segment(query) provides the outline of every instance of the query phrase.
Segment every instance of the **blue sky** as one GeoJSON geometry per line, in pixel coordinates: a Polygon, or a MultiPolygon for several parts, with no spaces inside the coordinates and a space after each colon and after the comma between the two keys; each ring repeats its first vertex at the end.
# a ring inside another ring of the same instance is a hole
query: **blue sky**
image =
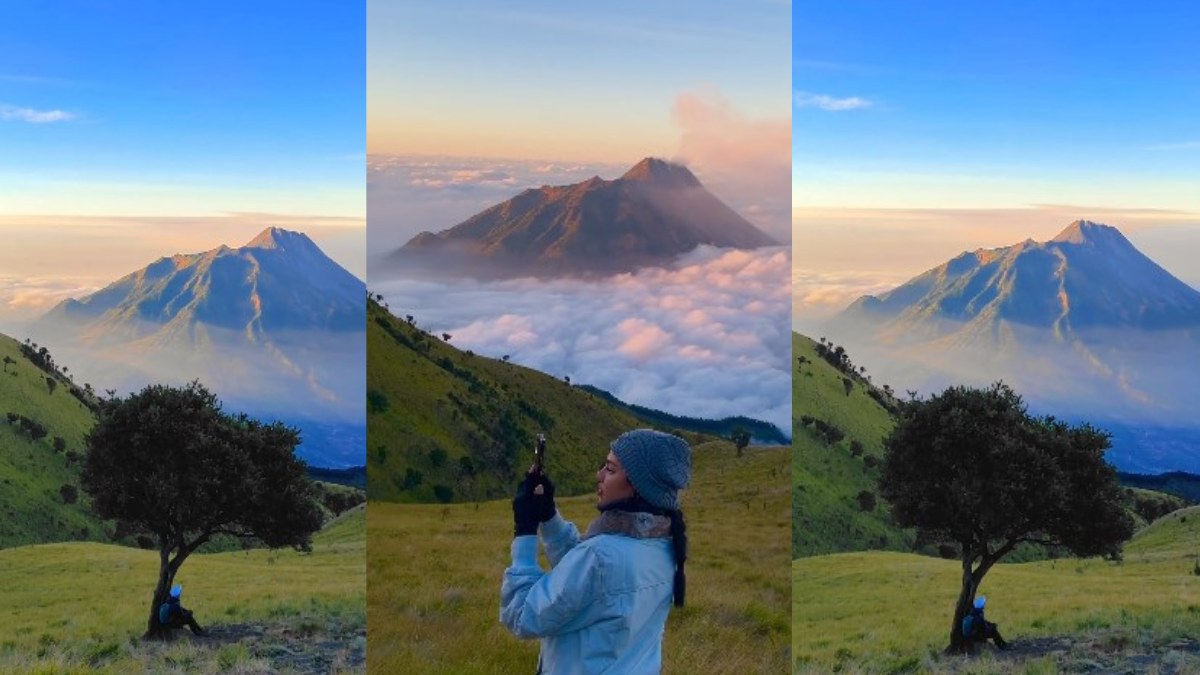
{"type": "Polygon", "coordinates": [[[1200,108],[1200,43],[1195,36],[1200,10],[1183,1],[1139,3],[1095,1],[965,3],[944,1],[912,3],[851,0],[833,3],[800,3],[793,10],[792,136],[793,324],[836,313],[862,294],[882,292],[967,250],[1007,246],[1029,238],[1043,242],[1080,217],[1117,226],[1147,255],[1187,283],[1200,288],[1200,108]]]}
{"type": "Polygon", "coordinates": [[[368,2],[369,144],[370,152],[634,163],[648,154],[669,155],[676,147],[680,131],[671,114],[677,97],[686,92],[717,92],[740,114],[752,119],[786,119],[789,109],[789,2],[776,0],[755,0],[735,5],[717,1],[580,3],[386,0],[368,2]]]}
{"type": "Polygon", "coordinates": [[[799,207],[907,207],[1006,208],[1050,203],[1200,210],[1200,162],[1200,46],[1195,37],[1200,10],[1185,2],[1118,3],[1114,2],[884,3],[859,1],[799,4],[793,14],[793,203],[799,207]]]}
{"type": "Polygon", "coordinates": [[[79,0],[53,3],[9,2],[0,9],[0,192],[0,214],[195,216],[248,212],[364,217],[365,109],[365,3],[319,2],[100,2],[79,0]]]}

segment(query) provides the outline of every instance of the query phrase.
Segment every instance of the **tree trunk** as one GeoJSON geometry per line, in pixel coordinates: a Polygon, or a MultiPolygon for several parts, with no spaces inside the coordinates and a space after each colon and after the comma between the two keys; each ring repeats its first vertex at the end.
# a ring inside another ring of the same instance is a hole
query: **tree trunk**
{"type": "Polygon", "coordinates": [[[178,569],[197,543],[190,546],[182,542],[178,544],[166,543],[160,549],[160,569],[158,582],[152,600],[146,632],[142,638],[147,640],[168,638],[168,629],[162,626],[159,620],[159,608],[167,599],[169,591],[174,582],[178,569]],[[178,549],[174,559],[169,558],[171,549],[178,549]]]}
{"type": "Polygon", "coordinates": [[[955,608],[954,623],[951,628],[950,643],[946,650],[947,654],[958,654],[972,650],[970,643],[962,634],[961,624],[963,619],[973,608],[974,599],[984,577],[993,566],[1016,546],[1019,540],[1011,538],[993,552],[985,543],[980,551],[973,551],[967,546],[963,546],[963,566],[962,589],[955,608]],[[980,561],[978,566],[972,571],[972,563],[977,557],[980,561]]]}
{"type": "Polygon", "coordinates": [[[968,651],[968,642],[962,634],[962,620],[972,609],[974,600],[982,575],[977,579],[971,568],[971,559],[964,554],[963,566],[962,587],[956,605],[950,635],[949,645],[946,649],[946,654],[960,654],[968,651]]]}
{"type": "Polygon", "coordinates": [[[166,638],[166,630],[159,621],[159,608],[166,600],[168,590],[173,580],[174,575],[170,568],[169,561],[170,546],[165,542],[160,545],[160,568],[158,582],[152,598],[146,632],[142,638],[146,640],[166,638]]]}

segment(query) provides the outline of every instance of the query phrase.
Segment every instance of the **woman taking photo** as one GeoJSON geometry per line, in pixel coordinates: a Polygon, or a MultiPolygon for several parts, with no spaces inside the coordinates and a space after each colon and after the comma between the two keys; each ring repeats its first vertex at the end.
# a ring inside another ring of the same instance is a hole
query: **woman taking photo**
{"type": "Polygon", "coordinates": [[[505,571],[501,592],[500,621],[519,638],[542,638],[538,672],[547,675],[606,673],[660,673],[665,622],[671,605],[683,606],[685,590],[686,532],[677,492],[688,485],[691,473],[691,450],[684,440],[672,435],[645,429],[627,432],[616,439],[597,475],[597,507],[600,513],[581,537],[575,525],[561,518],[553,502],[554,489],[548,478],[536,467],[524,478],[513,501],[515,536],[512,546],[512,565],[505,571]],[[552,569],[543,572],[537,561],[539,532],[552,569]]]}

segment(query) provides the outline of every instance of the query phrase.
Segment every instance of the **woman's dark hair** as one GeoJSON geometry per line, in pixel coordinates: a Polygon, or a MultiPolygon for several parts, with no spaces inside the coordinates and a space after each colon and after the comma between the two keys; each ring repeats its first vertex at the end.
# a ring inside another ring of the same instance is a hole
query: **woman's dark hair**
{"type": "Polygon", "coordinates": [[[684,565],[686,561],[688,544],[684,516],[681,510],[670,510],[667,514],[670,519],[670,528],[672,544],[676,565],[674,576],[674,605],[681,608],[684,604],[686,588],[686,578],[684,570],[684,565]]]}
{"type": "Polygon", "coordinates": [[[686,578],[684,567],[687,557],[688,546],[685,520],[682,510],[666,509],[652,505],[639,495],[635,489],[633,497],[608,505],[600,510],[615,509],[646,512],[656,515],[668,517],[670,522],[670,531],[672,547],[676,566],[674,577],[674,606],[683,607],[686,590],[686,578]]]}

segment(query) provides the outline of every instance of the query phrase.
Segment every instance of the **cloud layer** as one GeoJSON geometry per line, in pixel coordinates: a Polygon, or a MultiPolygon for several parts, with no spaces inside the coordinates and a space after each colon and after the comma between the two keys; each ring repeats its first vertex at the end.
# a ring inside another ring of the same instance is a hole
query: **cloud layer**
{"type": "Polygon", "coordinates": [[[681,132],[676,159],[687,165],[708,188],[724,200],[735,210],[783,244],[791,241],[790,211],[791,207],[791,122],[790,118],[768,119],[751,119],[736,109],[716,91],[684,93],[676,97],[672,115],[681,132]]]}
{"type": "Polygon", "coordinates": [[[383,293],[393,313],[414,315],[421,326],[435,333],[450,332],[454,346],[494,357],[509,355],[513,361],[559,377],[608,390],[623,400],[681,415],[711,418],[745,415],[769,421],[790,435],[790,255],[785,246],[748,252],[704,248],[689,253],[669,268],[650,268],[597,281],[568,279],[545,281],[526,279],[487,283],[464,281],[445,284],[421,281],[374,282],[371,291],[383,293]]]}
{"type": "Polygon", "coordinates": [[[796,90],[793,95],[793,101],[796,108],[814,108],[831,112],[837,112],[867,108],[874,105],[873,101],[856,96],[839,98],[823,94],[818,94],[796,90]]]}
{"type": "Polygon", "coordinates": [[[35,124],[41,124],[72,120],[76,118],[75,114],[60,110],[40,110],[15,106],[8,104],[0,104],[0,120],[7,121],[17,121],[35,124]]]}
{"type": "Polygon", "coordinates": [[[104,284],[99,280],[87,277],[53,276],[27,277],[0,273],[0,332],[16,338],[27,321],[37,318],[60,302],[69,298],[77,298],[98,290],[104,284]]]}
{"type": "Polygon", "coordinates": [[[876,295],[890,290],[903,283],[908,279],[892,274],[877,272],[852,271],[838,272],[823,272],[805,269],[792,269],[792,323],[794,330],[814,338],[813,333],[819,331],[825,320],[848,307],[851,303],[864,295],[876,295]]]}

